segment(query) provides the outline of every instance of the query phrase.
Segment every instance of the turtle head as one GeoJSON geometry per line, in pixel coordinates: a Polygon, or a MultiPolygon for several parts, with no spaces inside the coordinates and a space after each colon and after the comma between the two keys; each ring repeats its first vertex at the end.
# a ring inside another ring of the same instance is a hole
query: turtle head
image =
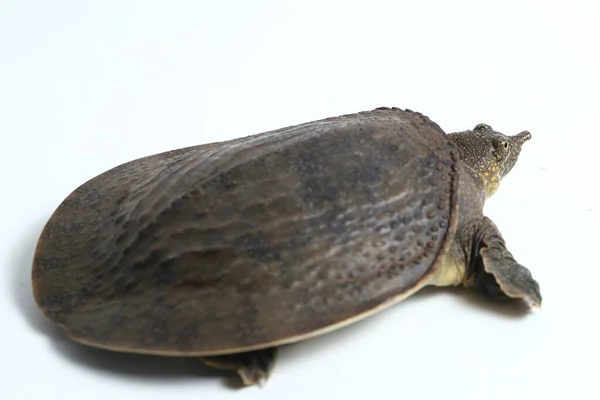
{"type": "Polygon", "coordinates": [[[485,184],[485,195],[487,199],[496,192],[502,179],[510,172],[516,163],[521,151],[522,145],[532,137],[527,130],[513,136],[508,136],[496,131],[490,125],[480,123],[471,130],[449,134],[453,141],[457,144],[462,162],[479,175],[485,184]]]}

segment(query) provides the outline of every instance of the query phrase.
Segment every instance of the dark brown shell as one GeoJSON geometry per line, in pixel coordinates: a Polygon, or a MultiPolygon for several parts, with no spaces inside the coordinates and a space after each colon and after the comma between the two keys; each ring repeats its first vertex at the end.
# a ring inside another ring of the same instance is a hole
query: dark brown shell
{"type": "Polygon", "coordinates": [[[208,355],[238,351],[299,340],[368,314],[427,281],[453,236],[457,186],[454,151],[442,129],[421,114],[395,109],[377,110],[321,120],[229,141],[175,150],[132,161],[105,172],[80,186],[60,205],[47,224],[38,243],[33,268],[34,295],[40,307],[51,320],[62,326],[73,340],[117,350],[164,354],[208,355]]]}

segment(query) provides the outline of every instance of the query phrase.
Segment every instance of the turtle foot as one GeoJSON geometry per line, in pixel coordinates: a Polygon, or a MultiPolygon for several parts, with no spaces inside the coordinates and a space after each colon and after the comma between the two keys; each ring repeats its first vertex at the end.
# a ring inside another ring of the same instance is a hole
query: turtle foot
{"type": "Polygon", "coordinates": [[[483,219],[481,232],[482,240],[479,254],[481,258],[482,268],[476,268],[478,275],[475,285],[492,296],[498,298],[506,297],[525,301],[531,308],[541,308],[542,297],[539,285],[527,268],[517,262],[506,246],[504,239],[495,224],[488,218],[483,219]]]}
{"type": "Polygon", "coordinates": [[[224,370],[236,371],[242,381],[243,386],[248,386],[255,385],[264,386],[269,377],[275,363],[277,352],[277,347],[264,349],[255,351],[227,355],[204,357],[202,359],[207,366],[224,370]]]}
{"type": "Polygon", "coordinates": [[[506,296],[517,299],[521,299],[527,303],[531,308],[541,308],[542,300],[539,284],[532,276],[529,270],[517,262],[508,251],[501,249],[494,248],[490,249],[482,249],[481,254],[486,271],[493,275],[497,284],[501,290],[506,296]]]}

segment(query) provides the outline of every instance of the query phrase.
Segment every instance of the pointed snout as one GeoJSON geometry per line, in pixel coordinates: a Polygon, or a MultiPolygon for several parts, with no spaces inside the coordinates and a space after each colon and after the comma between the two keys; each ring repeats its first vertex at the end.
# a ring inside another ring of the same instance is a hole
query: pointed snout
{"type": "Polygon", "coordinates": [[[517,134],[513,136],[513,139],[517,142],[522,145],[525,142],[531,139],[532,134],[528,131],[524,131],[522,132],[517,134]]]}

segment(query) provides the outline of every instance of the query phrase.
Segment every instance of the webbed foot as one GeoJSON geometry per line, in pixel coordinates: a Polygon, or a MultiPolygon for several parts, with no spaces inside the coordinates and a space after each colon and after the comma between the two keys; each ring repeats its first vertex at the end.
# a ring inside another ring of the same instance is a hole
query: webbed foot
{"type": "Polygon", "coordinates": [[[494,223],[488,218],[484,218],[482,229],[482,240],[479,252],[483,266],[483,271],[478,271],[473,285],[496,298],[506,297],[525,300],[532,307],[541,307],[542,299],[539,285],[527,268],[518,263],[507,249],[503,237],[494,223]]]}
{"type": "Polygon", "coordinates": [[[277,354],[277,348],[273,347],[255,351],[227,355],[204,357],[202,359],[204,363],[208,366],[219,369],[236,371],[240,377],[244,386],[248,386],[257,384],[260,386],[264,386],[274,366],[277,354]]]}

